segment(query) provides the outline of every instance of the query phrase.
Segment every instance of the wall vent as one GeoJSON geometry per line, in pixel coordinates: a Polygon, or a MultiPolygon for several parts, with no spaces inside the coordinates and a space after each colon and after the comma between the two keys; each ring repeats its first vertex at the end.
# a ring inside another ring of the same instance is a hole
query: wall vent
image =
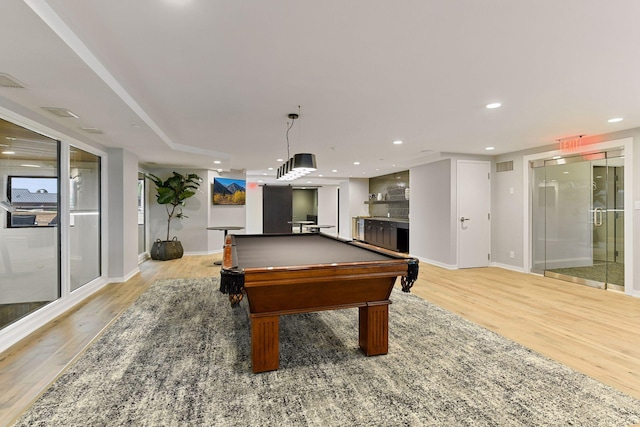
{"type": "Polygon", "coordinates": [[[103,132],[101,129],[94,127],[80,127],[80,129],[88,133],[97,134],[103,134],[103,132]]]}
{"type": "Polygon", "coordinates": [[[8,74],[4,73],[0,73],[0,87],[15,88],[25,88],[25,86],[14,78],[8,74]]]}
{"type": "Polygon", "coordinates": [[[496,163],[496,172],[502,172],[513,171],[513,161],[504,161],[506,162],[502,162],[496,163]]]}
{"type": "Polygon", "coordinates": [[[79,118],[79,116],[69,110],[65,108],[49,107],[41,107],[45,110],[59,117],[68,118],[79,118]]]}

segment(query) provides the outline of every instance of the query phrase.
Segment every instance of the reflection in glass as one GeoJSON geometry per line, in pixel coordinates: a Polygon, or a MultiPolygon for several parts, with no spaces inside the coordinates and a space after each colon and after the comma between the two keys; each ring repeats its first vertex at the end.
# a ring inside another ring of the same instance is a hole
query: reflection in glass
{"type": "Polygon", "coordinates": [[[0,119],[0,138],[3,148],[0,158],[0,249],[0,329],[10,324],[60,297],[60,281],[59,232],[56,215],[59,208],[58,191],[59,173],[58,142],[54,140],[0,119]]]}
{"type": "Polygon", "coordinates": [[[74,147],[70,154],[70,207],[69,230],[70,254],[70,288],[72,292],[101,275],[101,256],[100,249],[101,245],[100,214],[100,157],[74,147]]]}
{"type": "Polygon", "coordinates": [[[7,181],[7,201],[11,209],[8,210],[7,227],[35,227],[52,226],[57,223],[58,205],[58,177],[30,176],[8,176],[7,181]]]}

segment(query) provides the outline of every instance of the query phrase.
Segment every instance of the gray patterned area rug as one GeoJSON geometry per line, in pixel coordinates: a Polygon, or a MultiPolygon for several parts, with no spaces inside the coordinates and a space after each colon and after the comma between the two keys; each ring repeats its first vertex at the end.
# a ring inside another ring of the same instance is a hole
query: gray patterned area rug
{"type": "Polygon", "coordinates": [[[390,312],[389,355],[365,357],[357,346],[357,309],[281,316],[280,370],[253,375],[250,363],[250,333],[246,305],[232,310],[225,295],[219,294],[217,278],[164,280],[154,283],[19,419],[16,425],[77,426],[338,426],[621,426],[640,422],[640,402],[628,396],[418,298],[394,290],[390,312]]]}

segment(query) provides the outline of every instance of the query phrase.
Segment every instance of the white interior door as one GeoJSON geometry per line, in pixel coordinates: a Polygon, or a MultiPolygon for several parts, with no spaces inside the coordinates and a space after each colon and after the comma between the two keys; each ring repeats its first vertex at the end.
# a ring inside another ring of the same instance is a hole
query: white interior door
{"type": "Polygon", "coordinates": [[[487,267],[490,261],[490,242],[491,234],[490,217],[491,195],[490,162],[478,161],[468,161],[458,160],[457,165],[457,195],[458,215],[457,219],[458,233],[458,264],[460,268],[487,267]]]}

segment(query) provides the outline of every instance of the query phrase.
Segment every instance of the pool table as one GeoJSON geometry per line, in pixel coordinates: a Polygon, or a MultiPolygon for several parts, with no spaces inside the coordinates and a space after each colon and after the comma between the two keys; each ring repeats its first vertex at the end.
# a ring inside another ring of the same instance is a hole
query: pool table
{"type": "Polygon", "coordinates": [[[252,368],[255,373],[279,369],[279,315],[359,307],[359,346],[367,356],[386,354],[388,350],[388,307],[391,302],[389,298],[397,277],[401,277],[403,291],[408,292],[418,276],[418,260],[401,254],[318,233],[301,234],[228,235],[225,243],[221,273],[220,291],[228,295],[233,306],[239,304],[245,294],[248,300],[251,331],[252,368]]]}

